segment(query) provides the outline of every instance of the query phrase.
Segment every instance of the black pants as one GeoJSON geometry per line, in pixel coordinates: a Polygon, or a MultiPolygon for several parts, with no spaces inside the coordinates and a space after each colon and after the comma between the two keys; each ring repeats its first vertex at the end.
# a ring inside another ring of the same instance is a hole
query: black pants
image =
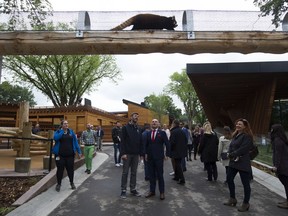
{"type": "Polygon", "coordinates": [[[239,172],[242,184],[244,188],[244,199],[243,203],[249,203],[251,192],[250,182],[251,178],[251,174],[252,173],[239,170],[229,167],[228,166],[228,170],[227,181],[231,198],[235,198],[235,188],[234,179],[238,172],[239,172]]]}
{"type": "Polygon", "coordinates": [[[194,158],[196,158],[198,151],[198,144],[193,143],[195,144],[193,144],[194,152],[194,158]]]}
{"type": "Polygon", "coordinates": [[[288,201],[288,176],[283,176],[285,175],[278,174],[278,177],[280,181],[283,185],[285,189],[286,194],[286,198],[288,201]]]}
{"type": "Polygon", "coordinates": [[[55,158],[57,169],[56,175],[57,179],[57,182],[60,186],[62,181],[64,170],[65,167],[67,172],[67,173],[70,183],[73,183],[74,179],[74,156],[69,156],[71,157],[60,157],[59,161],[58,159],[57,161],[57,157],[55,158]]]}
{"type": "Polygon", "coordinates": [[[205,162],[204,165],[206,169],[208,177],[208,181],[212,181],[212,175],[215,181],[216,179],[217,181],[218,175],[218,174],[216,162],[205,162]]]}
{"type": "MultiPolygon", "coordinates": [[[[190,159],[191,160],[192,151],[193,149],[193,145],[192,144],[190,145],[191,144],[187,145],[187,160],[190,159]]],[[[195,150],[194,149],[194,151],[195,151],[195,150]]]]}
{"type": "Polygon", "coordinates": [[[183,159],[181,158],[176,158],[174,159],[175,163],[175,179],[177,179],[182,182],[185,182],[185,180],[182,167],[181,163],[183,159]]]}

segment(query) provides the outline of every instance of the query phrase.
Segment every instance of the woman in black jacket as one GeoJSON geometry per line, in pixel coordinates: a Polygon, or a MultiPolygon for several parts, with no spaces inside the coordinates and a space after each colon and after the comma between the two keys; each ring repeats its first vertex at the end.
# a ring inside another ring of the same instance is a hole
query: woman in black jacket
{"type": "Polygon", "coordinates": [[[216,161],[218,160],[218,147],[219,141],[217,136],[212,130],[212,128],[210,122],[206,122],[203,126],[204,130],[204,133],[200,142],[198,153],[201,154],[201,158],[207,172],[207,177],[208,175],[207,181],[212,181],[212,175],[213,177],[215,182],[217,180],[218,176],[216,161]]]}
{"type": "Polygon", "coordinates": [[[280,181],[283,185],[285,189],[286,195],[286,200],[283,202],[278,203],[277,207],[288,209],[288,141],[284,129],[281,124],[275,124],[272,126],[271,133],[271,138],[273,153],[273,158],[272,156],[273,162],[273,170],[277,175],[280,181]]]}
{"type": "Polygon", "coordinates": [[[233,138],[231,142],[229,147],[228,156],[230,159],[227,176],[227,181],[229,189],[230,195],[230,199],[223,205],[234,206],[238,203],[235,197],[235,188],[234,179],[239,171],[240,176],[244,189],[244,199],[242,205],[237,210],[241,212],[248,211],[250,206],[249,202],[250,198],[251,191],[250,182],[252,169],[251,168],[251,163],[249,154],[249,150],[253,147],[253,134],[251,130],[249,122],[245,119],[238,119],[235,126],[236,130],[234,132],[232,136],[233,138]]]}

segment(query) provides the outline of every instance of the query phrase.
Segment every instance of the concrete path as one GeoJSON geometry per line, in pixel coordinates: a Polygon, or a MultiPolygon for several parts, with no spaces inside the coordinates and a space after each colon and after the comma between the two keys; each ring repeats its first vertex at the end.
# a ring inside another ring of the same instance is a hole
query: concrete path
{"type": "MultiPolygon", "coordinates": [[[[165,168],[166,198],[163,202],[159,198],[159,191],[156,192],[156,196],[150,199],[145,199],[144,194],[148,192],[149,184],[144,179],[144,171],[141,163],[138,169],[138,191],[144,195],[141,197],[134,197],[130,195],[124,200],[120,198],[120,183],[122,168],[115,167],[112,155],[113,151],[113,147],[104,147],[104,150],[110,157],[106,160],[105,154],[99,153],[94,160],[94,163],[98,164],[98,168],[94,165],[94,171],[90,176],[84,173],[85,167],[79,168],[75,175],[75,179],[77,190],[73,191],[69,188],[68,179],[62,181],[68,183],[62,186],[61,192],[57,193],[54,186],[39,196],[33,199],[26,204],[18,208],[8,215],[49,215],[54,216],[67,215],[72,216],[101,215],[105,216],[128,215],[151,215],[194,216],[211,215],[215,216],[220,215],[257,215],[266,216],[267,215],[288,216],[288,210],[278,208],[276,205],[278,201],[283,201],[284,198],[260,184],[257,181],[264,178],[255,176],[255,180],[251,185],[252,189],[251,204],[249,212],[243,213],[238,212],[236,208],[224,206],[223,202],[227,200],[229,196],[228,188],[223,183],[225,176],[224,171],[224,167],[218,163],[219,178],[217,182],[206,182],[206,172],[203,171],[203,165],[199,160],[190,162],[187,162],[187,172],[185,172],[186,182],[185,186],[178,185],[169,175],[171,168],[170,160],[165,162],[165,168]],[[84,179],[83,183],[79,185],[82,180],[84,179]]],[[[236,178],[236,191],[238,202],[237,207],[242,203],[243,195],[243,189],[238,175],[236,178]]],[[[279,185],[279,179],[273,178],[266,182],[271,189],[273,185],[279,185]]]]}

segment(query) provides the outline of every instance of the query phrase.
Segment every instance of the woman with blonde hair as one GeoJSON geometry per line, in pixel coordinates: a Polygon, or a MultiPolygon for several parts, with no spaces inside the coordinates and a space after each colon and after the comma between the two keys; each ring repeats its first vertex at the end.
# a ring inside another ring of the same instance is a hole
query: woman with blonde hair
{"type": "Polygon", "coordinates": [[[204,133],[202,138],[200,142],[198,153],[201,154],[201,159],[203,163],[204,161],[204,166],[207,172],[207,177],[208,175],[207,181],[212,181],[212,175],[214,179],[215,182],[217,180],[218,176],[218,174],[216,162],[218,158],[218,139],[217,135],[213,132],[210,122],[205,122],[203,126],[204,129],[204,133]]]}
{"type": "Polygon", "coordinates": [[[229,189],[230,197],[228,201],[224,203],[224,205],[231,206],[236,206],[237,202],[235,195],[235,188],[234,179],[238,172],[239,172],[242,184],[244,188],[244,199],[242,205],[238,207],[238,211],[243,212],[248,211],[250,206],[249,202],[250,198],[251,192],[250,182],[252,169],[251,168],[251,162],[249,154],[250,149],[253,147],[253,134],[251,130],[249,122],[245,119],[242,118],[235,121],[235,130],[231,137],[233,137],[229,147],[228,156],[230,159],[227,177],[227,181],[229,189]]]}
{"type": "Polygon", "coordinates": [[[223,130],[224,130],[223,134],[224,135],[219,138],[218,153],[218,160],[221,161],[222,164],[225,168],[226,172],[226,178],[224,182],[226,185],[227,183],[227,175],[228,171],[229,159],[227,156],[227,155],[229,148],[231,142],[232,136],[231,130],[229,126],[224,126],[223,130]]]}

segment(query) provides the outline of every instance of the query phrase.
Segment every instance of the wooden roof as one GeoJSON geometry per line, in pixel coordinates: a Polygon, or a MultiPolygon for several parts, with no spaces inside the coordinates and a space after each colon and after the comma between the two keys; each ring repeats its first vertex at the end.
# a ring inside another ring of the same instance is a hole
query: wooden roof
{"type": "Polygon", "coordinates": [[[12,32],[0,31],[0,55],[33,55],[84,54],[128,54],[151,53],[181,53],[186,54],[209,53],[226,53],[230,52],[249,53],[259,52],[280,54],[288,52],[288,45],[287,40],[288,36],[288,32],[272,32],[246,31],[236,32],[232,31],[216,32],[205,32],[201,31],[197,32],[173,31],[155,31],[150,30],[146,31],[85,31],[82,37],[78,37],[76,32],[62,32],[40,31],[16,31],[12,32]]]}

